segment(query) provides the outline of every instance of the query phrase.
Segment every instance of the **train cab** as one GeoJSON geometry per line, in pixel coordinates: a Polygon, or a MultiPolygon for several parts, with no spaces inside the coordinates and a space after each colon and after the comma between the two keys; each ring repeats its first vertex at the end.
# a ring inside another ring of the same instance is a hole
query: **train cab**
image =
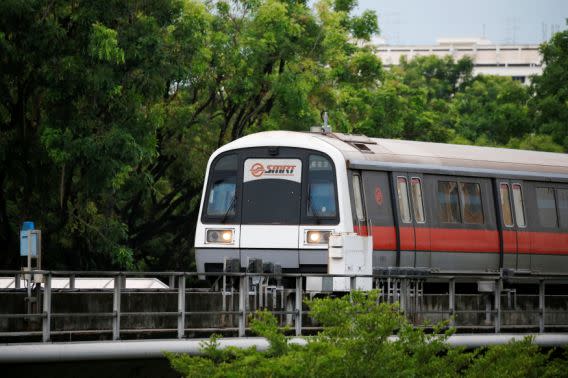
{"type": "Polygon", "coordinates": [[[251,259],[258,259],[281,266],[284,272],[326,272],[328,239],[331,232],[338,232],[352,226],[350,217],[341,216],[350,212],[348,194],[339,188],[345,187],[346,169],[345,162],[341,154],[327,143],[309,134],[286,132],[270,132],[248,136],[227,145],[216,152],[209,161],[196,236],[196,259],[198,272],[210,272],[221,271],[226,259],[239,259],[241,267],[246,267],[251,259]]]}

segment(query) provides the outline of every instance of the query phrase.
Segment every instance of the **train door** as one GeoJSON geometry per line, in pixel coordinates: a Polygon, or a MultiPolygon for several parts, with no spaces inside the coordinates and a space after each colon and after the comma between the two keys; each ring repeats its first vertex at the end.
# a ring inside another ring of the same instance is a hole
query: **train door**
{"type": "Polygon", "coordinates": [[[365,207],[369,234],[373,236],[373,267],[393,267],[397,265],[397,243],[396,232],[393,215],[392,198],[389,183],[389,177],[387,172],[373,171],[363,171],[361,173],[364,202],[365,207]]]}
{"type": "Polygon", "coordinates": [[[402,172],[393,172],[393,186],[396,197],[396,214],[398,226],[400,253],[400,261],[399,263],[401,267],[425,267],[430,266],[430,234],[426,222],[426,216],[424,211],[423,188],[423,178],[421,174],[402,172]]]}
{"type": "Polygon", "coordinates": [[[499,200],[501,216],[501,224],[503,247],[503,267],[518,270],[528,270],[530,267],[530,236],[526,229],[526,215],[522,182],[515,180],[498,180],[499,194],[499,200]]]}

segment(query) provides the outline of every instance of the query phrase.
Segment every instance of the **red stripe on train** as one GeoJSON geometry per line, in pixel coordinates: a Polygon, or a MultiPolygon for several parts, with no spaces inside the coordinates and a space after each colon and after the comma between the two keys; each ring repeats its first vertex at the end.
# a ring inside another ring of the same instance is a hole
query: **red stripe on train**
{"type": "MultiPolygon", "coordinates": [[[[497,230],[473,230],[438,228],[424,228],[400,227],[401,250],[419,250],[423,251],[446,252],[459,251],[457,252],[499,253],[499,238],[497,230]]],[[[568,233],[553,233],[520,231],[517,236],[514,231],[503,231],[505,253],[515,253],[518,247],[519,253],[547,254],[557,254],[561,255],[568,254],[568,233]]],[[[396,250],[396,232],[394,226],[373,226],[373,250],[396,250]]],[[[367,235],[367,226],[355,226],[354,231],[361,235],[367,235]]]]}

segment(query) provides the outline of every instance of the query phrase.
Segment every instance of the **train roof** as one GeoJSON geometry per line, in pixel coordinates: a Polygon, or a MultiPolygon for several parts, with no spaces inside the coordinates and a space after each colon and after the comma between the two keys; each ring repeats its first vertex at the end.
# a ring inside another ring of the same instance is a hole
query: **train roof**
{"type": "Polygon", "coordinates": [[[568,154],[462,145],[375,138],[363,136],[339,133],[309,133],[285,131],[269,131],[249,135],[231,143],[231,148],[251,147],[261,145],[288,145],[316,149],[325,152],[321,142],[340,151],[346,160],[348,167],[358,169],[388,170],[426,172],[444,174],[496,177],[568,182],[568,154]]]}

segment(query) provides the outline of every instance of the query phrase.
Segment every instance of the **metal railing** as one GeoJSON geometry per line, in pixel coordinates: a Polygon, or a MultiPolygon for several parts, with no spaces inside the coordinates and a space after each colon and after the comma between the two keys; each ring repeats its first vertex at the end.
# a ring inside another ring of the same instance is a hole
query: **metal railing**
{"type": "MultiPolygon", "coordinates": [[[[175,332],[177,339],[185,338],[189,332],[208,332],[231,331],[242,337],[247,334],[247,317],[256,310],[267,306],[267,295],[280,296],[282,305],[271,308],[273,313],[293,325],[293,333],[299,337],[304,332],[318,330],[318,325],[302,323],[305,313],[302,305],[304,297],[315,294],[304,289],[304,278],[309,277],[322,277],[327,275],[317,274],[220,273],[170,272],[87,272],[65,271],[0,271],[0,276],[15,276],[15,287],[11,289],[0,289],[0,294],[9,292],[25,294],[28,289],[19,287],[20,278],[25,278],[28,286],[36,282],[35,287],[37,305],[34,312],[23,313],[4,311],[0,308],[0,323],[15,319],[30,322],[41,319],[41,331],[10,329],[0,331],[0,338],[40,336],[43,342],[51,341],[54,335],[73,334],[73,330],[59,331],[52,328],[53,319],[69,318],[112,319],[111,329],[76,330],[85,333],[110,333],[112,340],[121,340],[121,335],[146,332],[175,332]],[[108,294],[112,290],[112,310],[104,312],[53,312],[53,297],[63,293],[77,292],[87,294],[101,290],[81,290],[74,287],[75,280],[79,277],[110,277],[113,281],[113,289],[104,289],[108,294]],[[122,303],[123,296],[128,293],[158,293],[177,295],[177,311],[126,311],[122,303]],[[128,329],[121,325],[121,320],[136,316],[176,318],[176,328],[128,329]],[[221,308],[216,310],[192,308],[187,301],[188,295],[205,292],[221,294],[222,298],[221,308]],[[168,289],[136,290],[126,288],[125,284],[130,277],[152,277],[168,283],[168,289]],[[188,327],[188,317],[199,316],[229,316],[231,325],[223,327],[188,327]],[[219,279],[210,289],[200,289],[187,286],[188,281],[195,282],[199,276],[224,276],[222,288],[219,279]],[[54,289],[52,283],[54,277],[69,277],[69,287],[54,289]],[[287,288],[281,285],[267,285],[268,282],[284,279],[293,282],[293,287],[287,288]],[[226,296],[238,296],[237,308],[227,305],[226,296]],[[255,297],[252,306],[250,297],[255,297]]],[[[473,327],[479,329],[490,328],[499,334],[504,327],[502,323],[503,316],[509,313],[519,313],[519,309],[507,310],[502,305],[504,283],[538,285],[538,307],[521,312],[537,314],[539,324],[525,324],[518,327],[537,329],[542,333],[551,328],[568,329],[568,319],[562,324],[546,324],[546,314],[568,315],[566,311],[547,309],[547,285],[564,285],[568,291],[568,276],[533,276],[503,277],[498,274],[473,275],[468,273],[454,272],[417,277],[410,275],[388,275],[358,276],[374,278],[375,286],[385,287],[388,282],[388,290],[383,289],[381,300],[400,304],[400,310],[409,316],[416,316],[423,320],[426,315],[443,317],[450,320],[450,326],[467,329],[468,325],[460,325],[455,318],[468,314],[485,314],[492,323],[473,327]],[[457,299],[468,296],[456,292],[456,284],[476,282],[494,282],[493,293],[473,294],[485,299],[486,309],[458,309],[457,299]],[[425,309],[424,301],[429,295],[447,299],[448,307],[442,310],[425,309]],[[426,283],[448,284],[446,293],[428,294],[420,291],[420,285],[426,283]]],[[[564,308],[568,308],[568,292],[556,296],[564,301],[564,308]]],[[[515,328],[515,325],[505,325],[506,328],[515,328]]],[[[351,277],[351,285],[355,286],[355,280],[351,277]]],[[[34,299],[26,296],[28,302],[34,299]]],[[[333,277],[350,277],[338,275],[333,277]]]]}

